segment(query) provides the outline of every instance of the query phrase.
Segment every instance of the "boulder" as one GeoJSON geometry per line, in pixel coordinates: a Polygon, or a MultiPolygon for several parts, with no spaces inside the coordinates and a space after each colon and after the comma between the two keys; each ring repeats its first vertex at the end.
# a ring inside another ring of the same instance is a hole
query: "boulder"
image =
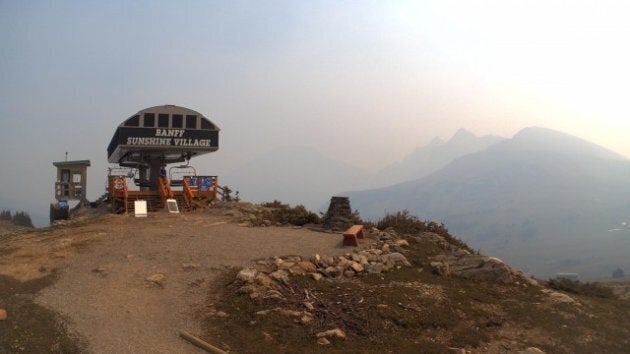
{"type": "Polygon", "coordinates": [[[548,295],[551,299],[552,301],[557,302],[572,304],[577,303],[572,297],[566,294],[559,292],[547,289],[546,289],[541,290],[548,295]]]}
{"type": "Polygon", "coordinates": [[[352,262],[350,265],[350,267],[354,272],[359,273],[363,272],[364,271],[364,267],[359,263],[355,262],[352,262]]]}
{"type": "Polygon", "coordinates": [[[258,284],[268,288],[272,287],[275,285],[273,280],[268,276],[265,274],[261,272],[259,272],[255,277],[255,282],[258,284]]]}
{"type": "Polygon", "coordinates": [[[303,270],[306,272],[310,273],[315,272],[317,268],[316,267],[312,262],[306,261],[300,261],[302,262],[298,262],[298,266],[303,270]]]}
{"type": "Polygon", "coordinates": [[[153,283],[162,287],[164,287],[165,277],[165,275],[161,273],[156,273],[146,278],[146,281],[153,283]]]}
{"type": "Polygon", "coordinates": [[[456,259],[449,263],[451,273],[466,278],[499,283],[511,283],[514,281],[510,267],[498,258],[471,255],[456,259]]]}
{"type": "Polygon", "coordinates": [[[323,276],[319,273],[310,273],[310,276],[316,281],[317,281],[321,280],[323,276]]]}
{"type": "Polygon", "coordinates": [[[236,277],[239,280],[243,282],[249,283],[253,283],[258,272],[256,269],[248,268],[243,268],[243,269],[239,271],[236,277]]]}
{"type": "Polygon", "coordinates": [[[470,256],[471,254],[468,250],[464,249],[459,249],[453,254],[457,257],[459,257],[470,256]]]}
{"type": "Polygon", "coordinates": [[[438,261],[432,261],[434,262],[430,262],[430,265],[434,274],[442,276],[447,276],[451,274],[449,265],[445,263],[438,261]]]}
{"type": "Polygon", "coordinates": [[[398,265],[411,266],[411,264],[403,254],[396,252],[392,253],[385,256],[383,257],[386,257],[388,262],[394,265],[398,265]]]}
{"type": "Polygon", "coordinates": [[[334,329],[333,329],[317,333],[316,336],[317,338],[334,337],[344,340],[347,338],[346,333],[342,330],[340,328],[336,328],[334,329]]]}
{"type": "Polygon", "coordinates": [[[514,276],[525,284],[532,286],[538,287],[540,285],[537,280],[527,275],[521,271],[514,272],[514,276]]]}
{"type": "Polygon", "coordinates": [[[336,267],[329,266],[324,270],[324,274],[329,277],[336,277],[340,275],[341,274],[340,270],[336,267]]]}
{"type": "Polygon", "coordinates": [[[305,275],[306,273],[298,264],[295,265],[289,269],[288,270],[291,275],[305,275]]]}
{"type": "Polygon", "coordinates": [[[320,345],[329,345],[332,343],[329,340],[324,337],[322,337],[318,339],[317,342],[320,345]]]}
{"type": "Polygon", "coordinates": [[[409,247],[409,244],[407,240],[401,239],[402,240],[397,240],[395,244],[398,247],[409,247]]]}
{"type": "Polygon", "coordinates": [[[289,279],[288,277],[289,275],[287,271],[283,270],[277,270],[277,271],[270,273],[269,276],[270,277],[275,280],[281,282],[285,284],[287,284],[289,279]]]}
{"type": "Polygon", "coordinates": [[[327,266],[331,266],[335,264],[333,257],[327,256],[322,256],[321,258],[322,266],[329,267],[327,266]]]}
{"type": "Polygon", "coordinates": [[[281,263],[277,264],[278,269],[285,270],[287,270],[295,266],[297,264],[294,262],[288,262],[282,261],[281,263]]]}
{"type": "Polygon", "coordinates": [[[368,274],[378,274],[382,273],[383,269],[383,264],[379,263],[374,263],[372,264],[367,264],[365,268],[368,274]]]}
{"type": "Polygon", "coordinates": [[[343,267],[343,269],[349,267],[352,262],[350,261],[346,258],[342,256],[339,256],[339,259],[337,263],[337,266],[343,267]]]}
{"type": "Polygon", "coordinates": [[[368,258],[366,255],[360,255],[359,258],[359,263],[364,266],[368,264],[369,263],[368,258]]]}

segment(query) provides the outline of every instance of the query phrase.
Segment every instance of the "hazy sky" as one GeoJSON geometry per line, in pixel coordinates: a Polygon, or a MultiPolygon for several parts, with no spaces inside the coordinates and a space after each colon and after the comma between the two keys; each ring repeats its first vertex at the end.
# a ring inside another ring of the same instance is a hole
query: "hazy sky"
{"type": "Polygon", "coordinates": [[[53,196],[54,168],[50,162],[63,159],[66,150],[70,159],[91,159],[89,199],[94,199],[104,191],[106,168],[106,148],[117,125],[135,112],[153,105],[174,104],[189,107],[206,115],[221,128],[221,151],[201,158],[205,170],[216,175],[274,147],[292,145],[314,146],[326,155],[373,170],[386,165],[437,136],[448,138],[459,128],[466,128],[477,134],[494,134],[508,137],[524,127],[538,125],[574,134],[630,157],[629,89],[630,77],[630,1],[186,1],[1,1],[0,6],[0,168],[0,207],[25,208],[42,205],[45,215],[53,196]]]}

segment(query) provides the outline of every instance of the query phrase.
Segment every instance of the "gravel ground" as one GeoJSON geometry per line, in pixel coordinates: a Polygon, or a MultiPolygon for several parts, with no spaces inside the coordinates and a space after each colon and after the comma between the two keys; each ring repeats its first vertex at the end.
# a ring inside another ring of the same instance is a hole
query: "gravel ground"
{"type": "Polygon", "coordinates": [[[341,236],[288,227],[272,227],[254,228],[239,226],[226,216],[198,213],[177,214],[154,213],[145,218],[109,215],[94,222],[57,229],[50,232],[28,235],[1,246],[12,251],[0,255],[0,273],[23,280],[45,275],[54,270],[59,274],[59,279],[54,285],[43,290],[37,297],[38,302],[60,313],[68,320],[69,328],[85,337],[93,353],[200,353],[198,349],[178,337],[179,330],[185,330],[194,334],[199,332],[198,312],[203,311],[209,288],[219,271],[226,266],[244,266],[257,259],[275,255],[312,255],[316,253],[331,255],[342,254],[341,236]],[[158,273],[165,274],[162,286],[149,282],[145,278],[158,273]]]}

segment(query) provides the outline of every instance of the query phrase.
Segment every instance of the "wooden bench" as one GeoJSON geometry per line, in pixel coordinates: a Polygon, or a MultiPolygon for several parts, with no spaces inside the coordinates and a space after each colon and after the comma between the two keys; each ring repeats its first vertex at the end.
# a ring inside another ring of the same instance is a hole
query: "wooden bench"
{"type": "Polygon", "coordinates": [[[357,238],[364,238],[363,229],[363,225],[354,225],[351,227],[343,233],[343,245],[346,246],[353,246],[357,247],[358,243],[357,238]]]}

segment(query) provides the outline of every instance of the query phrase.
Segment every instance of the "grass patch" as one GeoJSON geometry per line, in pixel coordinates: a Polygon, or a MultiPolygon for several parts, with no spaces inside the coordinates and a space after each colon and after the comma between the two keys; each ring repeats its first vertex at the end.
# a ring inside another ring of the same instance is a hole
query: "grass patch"
{"type": "Polygon", "coordinates": [[[262,206],[268,209],[262,211],[262,219],[269,220],[274,223],[287,224],[302,226],[306,224],[319,224],[321,221],[318,215],[306,209],[303,205],[299,205],[292,207],[288,204],[284,204],[279,201],[275,200],[273,202],[263,203],[262,206]]]}
{"type": "Polygon", "coordinates": [[[43,352],[58,353],[79,353],[84,352],[84,341],[78,337],[69,333],[67,329],[56,313],[38,304],[33,301],[34,294],[53,283],[55,279],[54,274],[46,277],[25,282],[20,282],[10,277],[0,275],[0,306],[8,311],[8,318],[4,321],[0,321],[0,352],[23,353],[39,353],[43,352]]]}
{"type": "Polygon", "coordinates": [[[626,353],[629,345],[630,325],[627,318],[630,313],[630,302],[604,296],[593,290],[593,286],[579,287],[572,295],[580,305],[555,302],[539,288],[520,284],[498,284],[455,277],[437,276],[430,271],[430,258],[444,252],[440,246],[421,235],[410,235],[407,239],[410,245],[401,250],[413,265],[384,273],[364,275],[349,279],[315,281],[305,276],[291,277],[289,285],[279,289],[286,301],[257,300],[253,301],[233,284],[235,272],[226,275],[224,284],[213,297],[214,305],[231,315],[225,320],[208,319],[206,335],[209,341],[235,352],[250,353],[264,352],[287,353],[453,353],[447,348],[464,348],[473,352],[482,351],[494,344],[501,346],[508,352],[515,352],[533,346],[550,353],[626,353]],[[309,301],[315,306],[313,323],[306,325],[296,323],[295,319],[275,313],[264,316],[254,315],[258,311],[278,307],[299,311],[305,310],[303,301],[309,301]],[[333,328],[341,328],[349,335],[346,341],[332,340],[330,346],[317,345],[315,333],[333,328]]]}
{"type": "Polygon", "coordinates": [[[465,249],[472,253],[475,253],[473,249],[469,247],[466,243],[451,235],[443,223],[438,223],[431,221],[423,221],[411,214],[407,209],[393,214],[386,214],[383,218],[378,221],[376,225],[378,229],[383,230],[390,228],[394,229],[398,233],[409,235],[416,235],[423,232],[433,232],[443,237],[451,244],[459,248],[465,249]]]}
{"type": "Polygon", "coordinates": [[[0,256],[4,256],[9,255],[15,252],[19,248],[3,247],[1,248],[0,249],[0,256]]]}

